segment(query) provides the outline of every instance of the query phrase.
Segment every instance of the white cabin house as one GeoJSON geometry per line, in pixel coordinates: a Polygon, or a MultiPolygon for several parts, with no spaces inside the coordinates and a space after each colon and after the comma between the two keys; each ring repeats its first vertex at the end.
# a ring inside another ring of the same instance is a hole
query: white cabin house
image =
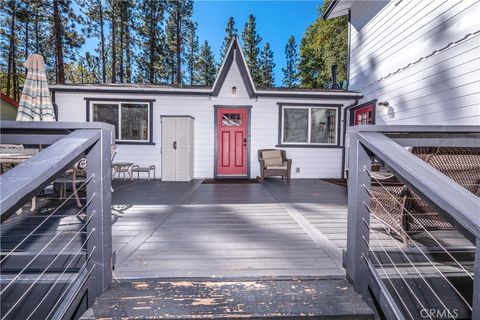
{"type": "Polygon", "coordinates": [[[428,124],[447,125],[480,125],[480,0],[449,0],[445,1],[429,0],[361,0],[333,0],[322,17],[329,19],[348,15],[349,23],[349,48],[348,89],[364,94],[358,105],[349,109],[349,125],[361,124],[424,125],[428,124]]]}
{"type": "Polygon", "coordinates": [[[314,90],[277,88],[265,89],[255,88],[237,38],[231,43],[213,87],[180,87],[149,85],[55,85],[49,86],[58,109],[58,121],[100,121],[115,125],[118,151],[115,161],[129,162],[144,166],[156,165],[156,177],[171,180],[184,181],[193,178],[214,178],[231,177],[254,178],[259,175],[259,165],[257,153],[258,149],[279,148],[286,150],[288,158],[292,159],[292,178],[340,178],[342,174],[343,142],[344,126],[343,109],[358,102],[363,94],[357,92],[340,90],[314,90]]]}

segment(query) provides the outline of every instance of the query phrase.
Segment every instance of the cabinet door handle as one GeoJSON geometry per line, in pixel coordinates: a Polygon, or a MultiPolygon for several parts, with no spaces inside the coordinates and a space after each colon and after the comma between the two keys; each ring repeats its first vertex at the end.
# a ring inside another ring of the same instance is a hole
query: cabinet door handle
{"type": "Polygon", "coordinates": [[[174,141],[173,144],[173,149],[176,150],[177,148],[177,141],[174,141]]]}

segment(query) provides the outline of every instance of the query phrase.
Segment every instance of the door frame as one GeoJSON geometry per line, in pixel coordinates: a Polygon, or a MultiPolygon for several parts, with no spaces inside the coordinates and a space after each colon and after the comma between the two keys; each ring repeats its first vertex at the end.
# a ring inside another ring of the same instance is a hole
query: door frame
{"type": "Polygon", "coordinates": [[[219,179],[242,178],[250,178],[250,171],[251,154],[250,150],[251,146],[251,113],[252,105],[214,105],[214,179],[219,179]],[[246,138],[247,138],[246,155],[247,172],[245,176],[233,176],[218,175],[218,117],[219,109],[245,109],[247,117],[246,138]]]}
{"type": "Polygon", "coordinates": [[[357,111],[359,109],[372,105],[372,117],[373,123],[370,125],[375,125],[376,123],[376,105],[377,99],[375,99],[361,104],[350,109],[349,112],[349,126],[355,126],[355,111],[357,111]]]}

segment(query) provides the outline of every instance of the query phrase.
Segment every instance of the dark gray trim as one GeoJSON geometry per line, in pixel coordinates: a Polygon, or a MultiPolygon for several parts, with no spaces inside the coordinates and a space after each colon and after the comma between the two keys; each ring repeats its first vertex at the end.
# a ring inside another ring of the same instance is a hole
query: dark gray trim
{"type": "Polygon", "coordinates": [[[332,0],[325,11],[322,15],[322,18],[325,20],[327,20],[329,16],[338,3],[340,1],[338,0],[332,0]]]}
{"type": "Polygon", "coordinates": [[[364,97],[360,93],[356,96],[345,94],[339,91],[337,95],[326,94],[322,92],[311,92],[305,93],[305,91],[293,92],[280,92],[276,91],[268,92],[265,91],[261,92],[257,91],[256,95],[259,97],[271,97],[276,98],[274,97],[291,98],[322,98],[336,100],[348,100],[360,98],[364,97]]]}
{"type": "Polygon", "coordinates": [[[115,102],[154,102],[157,100],[155,99],[146,99],[126,98],[101,98],[89,97],[85,97],[84,100],[91,101],[95,101],[106,102],[110,101],[115,102]]]}
{"type": "Polygon", "coordinates": [[[354,106],[348,109],[349,113],[349,126],[354,126],[354,111],[364,107],[370,104],[373,104],[373,113],[372,115],[373,121],[372,125],[375,125],[376,121],[376,105],[377,99],[376,99],[366,102],[359,105],[354,106]]]}
{"type": "Polygon", "coordinates": [[[346,69],[347,67],[346,73],[347,77],[346,78],[347,83],[346,84],[346,90],[350,89],[349,88],[350,80],[350,72],[351,52],[351,11],[352,10],[348,9],[348,13],[347,34],[347,56],[346,69]]]}
{"type": "Polygon", "coordinates": [[[194,120],[195,118],[193,116],[189,115],[161,115],[160,118],[176,117],[186,117],[190,118],[194,120]]]}
{"type": "Polygon", "coordinates": [[[294,106],[321,107],[343,107],[343,104],[338,104],[320,103],[314,103],[288,102],[277,102],[276,104],[280,106],[294,106]]]}
{"type": "Polygon", "coordinates": [[[345,180],[346,155],[345,142],[346,142],[347,118],[348,110],[356,106],[359,100],[360,99],[356,99],[353,103],[343,109],[342,120],[343,127],[342,134],[343,132],[342,141],[342,146],[343,150],[342,155],[342,159],[341,178],[345,180]]]}
{"type": "Polygon", "coordinates": [[[105,98],[95,98],[88,97],[84,98],[86,102],[86,121],[90,123],[90,102],[97,102],[95,101],[104,102],[128,102],[149,103],[149,141],[139,141],[139,142],[119,140],[115,139],[115,144],[130,145],[156,145],[153,141],[153,102],[157,101],[154,99],[131,99],[111,98],[113,99],[105,98]]]}
{"type": "Polygon", "coordinates": [[[124,94],[126,95],[131,94],[154,95],[168,94],[191,95],[198,95],[209,96],[211,93],[210,89],[203,92],[195,91],[189,91],[189,89],[183,88],[177,88],[185,91],[155,90],[133,89],[125,89],[125,90],[109,88],[102,88],[98,87],[94,88],[90,87],[78,88],[50,88],[50,92],[62,92],[85,93],[90,93],[113,94],[124,94]]]}
{"type": "Polygon", "coordinates": [[[296,145],[288,144],[278,144],[274,146],[276,147],[287,148],[326,148],[341,149],[344,147],[337,145],[321,145],[303,144],[294,144],[296,145]]]}
{"type": "Polygon", "coordinates": [[[239,67],[241,76],[246,88],[250,98],[255,96],[255,89],[248,75],[248,68],[245,61],[242,57],[240,45],[237,36],[232,39],[233,42],[225,58],[225,61],[222,69],[221,69],[216,83],[212,90],[212,95],[217,97],[222,87],[227,75],[233,63],[233,58],[235,55],[235,61],[239,67]],[[234,55],[235,50],[239,50],[239,54],[234,55]]]}
{"type": "Polygon", "coordinates": [[[342,148],[340,143],[341,139],[341,112],[342,104],[330,104],[300,103],[285,103],[277,102],[278,108],[278,136],[277,143],[276,147],[289,148],[342,148]],[[282,138],[283,115],[282,111],[285,106],[290,106],[318,107],[322,107],[337,108],[337,135],[336,144],[327,145],[303,144],[293,144],[283,143],[282,138]]]}
{"type": "Polygon", "coordinates": [[[229,179],[234,178],[250,178],[251,170],[250,166],[251,162],[251,151],[250,153],[251,145],[251,113],[252,105],[214,105],[214,179],[218,179],[227,178],[229,179]],[[247,172],[246,176],[237,176],[225,175],[225,176],[217,174],[218,167],[217,162],[218,164],[218,121],[217,123],[219,109],[246,109],[247,113],[247,154],[246,158],[247,162],[247,172]]]}

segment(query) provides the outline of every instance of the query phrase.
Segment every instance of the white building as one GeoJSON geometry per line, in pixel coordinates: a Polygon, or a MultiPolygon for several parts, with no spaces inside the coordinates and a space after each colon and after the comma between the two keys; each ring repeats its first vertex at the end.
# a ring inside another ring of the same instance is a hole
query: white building
{"type": "Polygon", "coordinates": [[[349,85],[347,89],[361,92],[363,96],[359,104],[351,110],[350,124],[362,123],[423,125],[428,124],[450,125],[454,124],[473,125],[480,125],[480,0],[449,0],[445,1],[431,0],[376,0],[372,1],[358,0],[333,0],[324,14],[324,18],[329,19],[346,15],[349,19],[349,85]]]}
{"type": "MultiPolygon", "coordinates": [[[[162,176],[162,158],[171,157],[163,162],[163,170],[175,170],[175,164],[187,165],[193,152],[193,178],[243,177],[254,178],[259,175],[258,149],[271,148],[287,149],[287,156],[293,160],[292,178],[340,178],[342,173],[343,141],[343,109],[347,106],[354,104],[362,97],[361,93],[341,90],[312,90],[279,88],[265,89],[255,88],[237,38],[230,46],[213,87],[179,87],[148,85],[54,85],[50,87],[54,95],[54,100],[58,107],[58,121],[100,121],[115,124],[118,153],[115,161],[127,161],[144,166],[155,165],[157,178],[162,176]],[[193,131],[174,132],[171,116],[178,116],[177,126],[188,126],[179,119],[193,119],[193,131]],[[178,152],[188,144],[190,134],[193,138],[193,150],[178,152]]],[[[184,175],[177,180],[185,180],[184,175]]]]}

